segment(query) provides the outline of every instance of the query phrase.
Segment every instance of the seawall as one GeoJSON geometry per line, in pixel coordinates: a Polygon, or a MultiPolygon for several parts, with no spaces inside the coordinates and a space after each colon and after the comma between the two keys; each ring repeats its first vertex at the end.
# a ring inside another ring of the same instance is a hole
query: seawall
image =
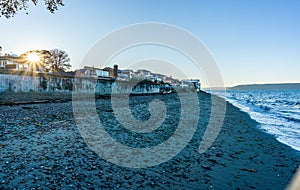
{"type": "MultiPolygon", "coordinates": [[[[167,84],[160,84],[144,81],[139,82],[117,81],[115,79],[109,78],[94,79],[92,78],[80,78],[66,77],[46,74],[37,74],[32,76],[28,75],[20,75],[4,74],[0,74],[0,92],[66,92],[72,92],[73,90],[82,92],[87,91],[95,91],[95,93],[100,95],[121,94],[155,94],[165,92],[169,92],[173,88],[177,90],[182,90],[181,87],[171,87],[167,84]]],[[[192,91],[195,89],[185,87],[186,88],[183,90],[192,91]]]]}

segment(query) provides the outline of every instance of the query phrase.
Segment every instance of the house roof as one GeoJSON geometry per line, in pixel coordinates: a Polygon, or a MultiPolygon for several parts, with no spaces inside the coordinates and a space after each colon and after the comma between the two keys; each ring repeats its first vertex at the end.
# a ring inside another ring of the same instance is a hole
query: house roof
{"type": "Polygon", "coordinates": [[[93,70],[104,70],[99,68],[89,66],[84,66],[84,69],[93,70]]]}
{"type": "Polygon", "coordinates": [[[127,69],[123,70],[118,70],[121,72],[132,72],[134,71],[130,69],[127,69]]]}
{"type": "Polygon", "coordinates": [[[72,77],[70,78],[74,77],[75,73],[75,72],[70,71],[72,72],[58,72],[54,74],[57,76],[68,77],[72,77]]]}
{"type": "Polygon", "coordinates": [[[138,69],[137,72],[151,72],[149,70],[143,69],[138,69]]]}
{"type": "Polygon", "coordinates": [[[76,72],[84,72],[88,70],[89,69],[77,69],[76,72]]]}
{"type": "Polygon", "coordinates": [[[5,60],[18,63],[22,62],[22,61],[18,56],[12,55],[3,55],[5,56],[0,56],[0,60],[5,60]]]}
{"type": "Polygon", "coordinates": [[[197,83],[201,81],[198,79],[184,79],[186,80],[181,80],[182,82],[189,83],[195,83],[196,82],[197,83]]]}

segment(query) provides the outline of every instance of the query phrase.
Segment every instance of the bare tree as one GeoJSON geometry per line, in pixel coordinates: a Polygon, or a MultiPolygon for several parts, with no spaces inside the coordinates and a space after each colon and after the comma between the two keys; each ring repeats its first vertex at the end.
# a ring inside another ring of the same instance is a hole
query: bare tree
{"type": "MultiPolygon", "coordinates": [[[[37,5],[38,1],[39,0],[0,0],[0,17],[3,16],[7,18],[10,18],[14,16],[18,11],[23,10],[27,10],[30,3],[31,2],[32,4],[37,5]]],[[[64,0],[44,0],[45,5],[48,10],[52,13],[53,13],[57,10],[59,6],[64,6],[63,1],[64,0]]],[[[26,14],[28,14],[27,11],[26,14]]]]}
{"type": "Polygon", "coordinates": [[[65,51],[57,49],[53,49],[55,50],[50,50],[50,54],[51,54],[49,59],[50,69],[53,72],[57,72],[66,71],[66,70],[71,68],[70,59],[68,55],[65,51]]]}

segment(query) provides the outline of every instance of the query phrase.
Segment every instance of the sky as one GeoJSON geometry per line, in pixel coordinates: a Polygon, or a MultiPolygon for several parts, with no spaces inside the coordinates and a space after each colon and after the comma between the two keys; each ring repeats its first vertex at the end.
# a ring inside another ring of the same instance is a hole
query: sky
{"type": "MultiPolygon", "coordinates": [[[[255,0],[251,1],[241,0],[192,0],[188,1],[180,0],[113,0],[109,1],[101,0],[64,0],[65,6],[60,8],[55,14],[50,14],[40,0],[38,6],[29,6],[28,15],[21,11],[12,19],[0,18],[0,45],[3,49],[2,53],[13,53],[20,54],[29,50],[44,49],[61,49],[66,51],[70,57],[73,70],[80,68],[85,57],[94,45],[110,33],[128,25],[149,22],[169,24],[189,32],[200,40],[208,49],[215,61],[223,79],[225,86],[232,86],[241,84],[268,83],[300,82],[300,1],[294,0],[283,1],[269,0],[255,0]]],[[[162,47],[156,49],[148,45],[144,50],[136,49],[134,53],[126,52],[115,61],[135,61],[131,64],[142,62],[152,63],[140,59],[146,57],[154,61],[159,58],[167,63],[176,60],[181,60],[182,68],[178,68],[192,78],[200,78],[203,82],[205,88],[211,85],[205,79],[205,72],[188,66],[189,59],[178,59],[181,53],[175,52],[172,60],[166,56],[162,56],[157,52],[169,52],[162,47]],[[139,53],[140,58],[129,58],[139,53]]],[[[98,66],[97,60],[89,65],[98,66]]]]}

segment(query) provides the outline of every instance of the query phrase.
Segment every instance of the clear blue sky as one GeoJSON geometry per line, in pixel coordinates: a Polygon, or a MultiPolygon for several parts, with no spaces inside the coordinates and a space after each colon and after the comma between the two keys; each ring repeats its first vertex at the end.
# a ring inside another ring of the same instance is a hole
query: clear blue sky
{"type": "Polygon", "coordinates": [[[53,15],[46,10],[41,0],[38,7],[31,6],[27,16],[23,11],[11,19],[0,18],[0,44],[3,48],[3,52],[20,54],[33,49],[52,49],[59,48],[68,52],[72,60],[73,69],[77,69],[86,53],[97,41],[110,32],[126,25],[143,22],[158,22],[167,23],[178,26],[190,32],[199,38],[209,49],[215,58],[226,86],[230,86],[239,84],[258,83],[300,82],[300,1],[248,0],[212,0],[208,1],[194,0],[189,1],[163,0],[113,0],[109,1],[99,0],[65,0],[65,7],[61,8],[53,15]]]}

